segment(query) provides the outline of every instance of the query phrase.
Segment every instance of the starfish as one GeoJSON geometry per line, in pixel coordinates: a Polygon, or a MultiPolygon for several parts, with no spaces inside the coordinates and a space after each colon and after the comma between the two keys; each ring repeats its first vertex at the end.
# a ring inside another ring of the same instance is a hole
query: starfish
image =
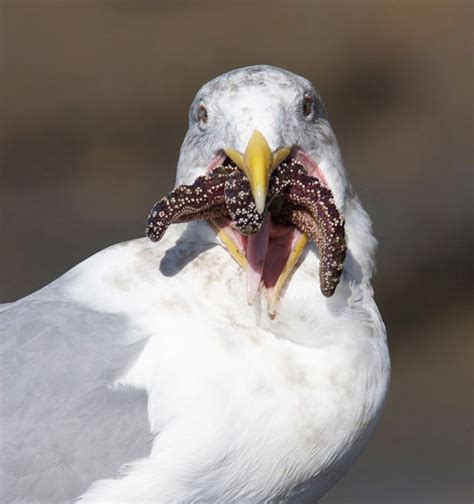
{"type": "Polygon", "coordinates": [[[327,297],[332,296],[339,282],[342,273],[346,250],[344,227],[344,221],[335,204],[332,192],[315,177],[309,176],[303,166],[292,159],[280,164],[272,173],[264,212],[260,214],[253,199],[248,178],[232,162],[219,166],[207,175],[198,177],[192,185],[180,185],[158,201],[151,210],[147,223],[146,234],[152,241],[159,241],[170,225],[195,220],[204,220],[228,217],[232,220],[232,224],[244,235],[257,234],[269,210],[275,223],[286,225],[292,224],[314,241],[320,254],[320,290],[327,297]]]}

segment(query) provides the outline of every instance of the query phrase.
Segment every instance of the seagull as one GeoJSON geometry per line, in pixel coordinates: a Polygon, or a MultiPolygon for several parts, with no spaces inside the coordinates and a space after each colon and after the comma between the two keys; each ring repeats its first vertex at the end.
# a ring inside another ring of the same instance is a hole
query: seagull
{"type": "Polygon", "coordinates": [[[366,445],[380,416],[389,384],[390,364],[385,327],[375,303],[371,284],[376,244],[370,219],[350,184],[332,128],[319,93],[308,80],[283,69],[261,65],[234,70],[209,81],[198,92],[189,110],[189,127],[180,151],[175,189],[153,209],[148,220],[146,237],[114,245],[96,254],[40,290],[20,300],[0,306],[1,502],[154,503],[314,503],[348,470],[366,445]]]}

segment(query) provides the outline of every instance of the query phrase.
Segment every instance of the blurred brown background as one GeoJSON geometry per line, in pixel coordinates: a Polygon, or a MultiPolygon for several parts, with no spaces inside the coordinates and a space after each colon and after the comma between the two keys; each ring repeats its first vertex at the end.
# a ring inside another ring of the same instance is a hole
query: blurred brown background
{"type": "Polygon", "coordinates": [[[236,67],[266,62],[307,76],[320,88],[354,184],[373,219],[380,244],[375,284],[377,299],[388,328],[393,362],[393,381],[388,404],[373,441],[354,468],[323,501],[327,503],[472,503],[472,334],[474,326],[472,311],[472,169],[473,3],[456,1],[286,1],[234,2],[214,1],[1,1],[1,178],[0,301],[14,300],[46,284],[83,259],[110,244],[143,235],[145,217],[153,202],[172,186],[178,151],[187,126],[187,109],[197,89],[210,78],[236,67]]]}

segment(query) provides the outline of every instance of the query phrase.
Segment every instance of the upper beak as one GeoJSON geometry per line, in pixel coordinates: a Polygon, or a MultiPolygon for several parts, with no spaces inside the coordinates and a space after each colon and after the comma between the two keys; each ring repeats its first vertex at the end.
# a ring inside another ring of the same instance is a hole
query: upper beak
{"type": "Polygon", "coordinates": [[[256,206],[258,213],[261,214],[265,211],[268,188],[271,172],[290,154],[290,148],[280,148],[273,152],[270,148],[266,139],[260,131],[254,130],[245,150],[243,154],[231,148],[224,149],[227,156],[245,173],[249,180],[251,190],[256,206]]]}

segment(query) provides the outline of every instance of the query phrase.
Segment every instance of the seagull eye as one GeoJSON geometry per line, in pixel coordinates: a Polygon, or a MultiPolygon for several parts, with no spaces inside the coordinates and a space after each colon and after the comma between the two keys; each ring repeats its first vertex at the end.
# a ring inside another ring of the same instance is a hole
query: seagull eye
{"type": "Polygon", "coordinates": [[[207,123],[208,121],[208,113],[206,108],[202,103],[199,107],[198,112],[198,120],[202,123],[207,123]]]}
{"type": "Polygon", "coordinates": [[[312,96],[308,95],[305,95],[303,99],[302,105],[302,109],[304,117],[308,117],[311,115],[313,108],[313,100],[312,96]]]}

